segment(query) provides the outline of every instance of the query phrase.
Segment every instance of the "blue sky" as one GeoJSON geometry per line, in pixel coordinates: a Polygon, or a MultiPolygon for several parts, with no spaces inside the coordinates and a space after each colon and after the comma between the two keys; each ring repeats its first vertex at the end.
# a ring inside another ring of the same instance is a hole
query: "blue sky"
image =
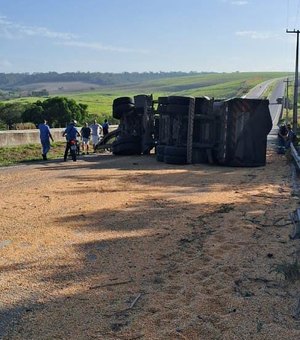
{"type": "Polygon", "coordinates": [[[300,0],[0,0],[0,72],[74,72],[78,71],[103,72],[213,71],[218,72],[251,71],[294,71],[295,65],[296,34],[287,34],[286,29],[300,29],[300,0]]]}

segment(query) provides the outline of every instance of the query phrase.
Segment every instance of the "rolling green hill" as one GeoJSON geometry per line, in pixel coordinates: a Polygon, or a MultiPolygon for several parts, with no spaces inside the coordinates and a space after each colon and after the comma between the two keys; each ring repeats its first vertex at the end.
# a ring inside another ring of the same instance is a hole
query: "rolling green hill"
{"type": "Polygon", "coordinates": [[[111,113],[111,107],[114,98],[122,96],[131,96],[139,94],[152,94],[156,100],[159,96],[174,95],[181,95],[204,96],[219,98],[239,97],[243,95],[256,85],[269,79],[274,79],[286,77],[287,73],[279,73],[230,73],[198,75],[194,75],[183,77],[162,79],[124,86],[107,87],[100,91],[75,93],[65,95],[68,97],[73,98],[77,101],[87,104],[91,113],[111,113]]]}
{"type": "MultiPolygon", "coordinates": [[[[249,91],[254,86],[266,80],[287,77],[288,73],[278,72],[260,72],[250,73],[236,72],[234,73],[216,73],[190,74],[173,77],[168,77],[152,80],[147,80],[134,83],[110,85],[102,85],[92,90],[87,86],[83,87],[81,91],[78,86],[75,92],[64,91],[65,87],[60,87],[60,91],[54,95],[57,95],[72,98],[79,103],[87,104],[89,113],[97,114],[100,116],[107,116],[111,115],[113,98],[124,96],[133,96],[139,94],[152,94],[156,100],[159,96],[174,95],[208,96],[220,99],[221,98],[240,97],[249,91]]],[[[33,102],[44,99],[40,97],[25,97],[13,100],[15,101],[28,102],[33,102]]],[[[47,83],[43,83],[44,88],[47,89],[47,83]]],[[[54,86],[52,81],[48,86],[54,86]]],[[[58,88],[60,83],[56,83],[58,88]]],[[[33,88],[33,84],[29,85],[33,88]]]]}

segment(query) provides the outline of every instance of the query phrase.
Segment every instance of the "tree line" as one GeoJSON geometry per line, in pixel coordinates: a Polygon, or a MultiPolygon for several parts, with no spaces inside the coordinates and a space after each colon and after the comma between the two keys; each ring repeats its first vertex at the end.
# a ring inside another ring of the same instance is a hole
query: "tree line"
{"type": "Polygon", "coordinates": [[[4,130],[7,129],[16,129],[19,123],[23,127],[33,128],[46,119],[51,127],[64,127],[73,119],[77,120],[78,122],[82,124],[86,121],[92,121],[96,117],[93,115],[89,115],[87,110],[88,106],[84,104],[78,103],[74,100],[63,97],[54,97],[41,101],[39,100],[34,103],[28,104],[16,102],[10,103],[0,103],[0,129],[4,130]]]}
{"type": "Polygon", "coordinates": [[[10,90],[15,89],[19,86],[36,83],[45,82],[60,82],[81,81],[104,86],[109,85],[123,85],[164,78],[168,78],[191,75],[192,74],[201,74],[196,72],[182,72],[145,72],[141,73],[135,72],[112,73],[90,72],[71,72],[59,73],[55,72],[41,73],[0,73],[0,89],[5,90],[10,90]]]}

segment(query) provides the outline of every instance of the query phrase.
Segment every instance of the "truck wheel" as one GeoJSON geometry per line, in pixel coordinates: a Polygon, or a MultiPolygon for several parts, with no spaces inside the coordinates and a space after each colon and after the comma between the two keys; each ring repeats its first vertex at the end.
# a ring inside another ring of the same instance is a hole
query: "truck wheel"
{"type": "Polygon", "coordinates": [[[158,104],[166,105],[170,102],[168,102],[168,97],[158,97],[158,104]]]}
{"type": "Polygon", "coordinates": [[[189,111],[189,107],[188,105],[170,104],[168,104],[166,109],[167,113],[171,114],[175,114],[188,115],[189,111]]]}
{"type": "Polygon", "coordinates": [[[164,151],[166,146],[164,145],[157,145],[155,149],[157,155],[158,154],[164,154],[164,151]]]}
{"type": "Polygon", "coordinates": [[[175,156],[165,155],[164,158],[164,162],[168,164],[186,164],[186,157],[182,156],[175,156]]]}
{"type": "Polygon", "coordinates": [[[127,136],[125,137],[121,137],[112,144],[112,150],[113,154],[118,155],[128,155],[141,154],[141,144],[140,137],[136,136],[127,136]]]}
{"type": "Polygon", "coordinates": [[[168,146],[166,146],[164,152],[165,155],[169,156],[182,157],[186,158],[187,154],[187,150],[186,147],[168,146]]]}
{"type": "Polygon", "coordinates": [[[164,154],[156,154],[156,160],[160,162],[164,162],[164,154]]]}
{"type": "Polygon", "coordinates": [[[116,155],[140,155],[141,153],[141,146],[134,143],[128,142],[126,142],[124,143],[113,144],[112,149],[113,154],[116,155]]]}
{"type": "Polygon", "coordinates": [[[156,160],[160,162],[163,162],[164,160],[164,155],[165,145],[157,145],[155,149],[156,155],[156,160]]]}
{"type": "Polygon", "coordinates": [[[126,113],[131,112],[133,111],[135,107],[134,104],[128,103],[120,104],[116,106],[113,106],[113,117],[117,119],[121,119],[122,115],[126,113]]]}
{"type": "Polygon", "coordinates": [[[133,98],[129,97],[120,97],[115,99],[114,99],[113,103],[113,107],[115,105],[117,106],[121,104],[134,104],[134,102],[133,98]]]}
{"type": "Polygon", "coordinates": [[[168,104],[183,105],[189,105],[190,103],[190,101],[192,97],[180,96],[169,96],[168,99],[168,104]]]}

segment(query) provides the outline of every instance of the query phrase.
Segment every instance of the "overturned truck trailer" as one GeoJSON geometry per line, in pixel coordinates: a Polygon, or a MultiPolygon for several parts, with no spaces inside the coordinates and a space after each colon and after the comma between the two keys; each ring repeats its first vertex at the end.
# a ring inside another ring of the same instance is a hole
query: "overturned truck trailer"
{"type": "Polygon", "coordinates": [[[266,163],[266,158],[267,136],[272,128],[272,121],[269,110],[269,101],[258,99],[235,98],[219,103],[218,108],[215,112],[219,117],[220,127],[219,141],[218,145],[214,150],[217,163],[232,166],[243,166],[247,167],[256,166],[264,166],[266,163]]]}
{"type": "Polygon", "coordinates": [[[120,123],[118,129],[118,134],[116,139],[112,145],[112,150],[115,155],[149,154],[154,145],[154,140],[153,136],[154,130],[154,121],[153,100],[152,96],[144,95],[137,95],[132,98],[130,97],[121,97],[114,100],[113,105],[113,117],[120,120],[120,123]]]}
{"type": "Polygon", "coordinates": [[[269,100],[236,98],[228,100],[214,100],[207,97],[172,97],[164,98],[158,100],[160,110],[160,130],[157,151],[157,160],[173,164],[198,163],[212,163],[230,166],[263,166],[266,162],[266,156],[267,136],[273,126],[268,106],[269,100]]]}
{"type": "Polygon", "coordinates": [[[120,120],[118,139],[113,144],[113,153],[118,155],[125,154],[148,154],[155,145],[157,160],[172,164],[201,163],[210,163],[229,166],[263,166],[266,162],[266,156],[267,136],[273,126],[268,106],[269,100],[237,98],[226,100],[216,100],[205,97],[170,96],[158,98],[158,101],[153,101],[152,96],[140,95],[133,98],[124,97],[115,99],[113,106],[113,115],[120,120]],[[158,105],[154,109],[154,103],[158,105]]]}

